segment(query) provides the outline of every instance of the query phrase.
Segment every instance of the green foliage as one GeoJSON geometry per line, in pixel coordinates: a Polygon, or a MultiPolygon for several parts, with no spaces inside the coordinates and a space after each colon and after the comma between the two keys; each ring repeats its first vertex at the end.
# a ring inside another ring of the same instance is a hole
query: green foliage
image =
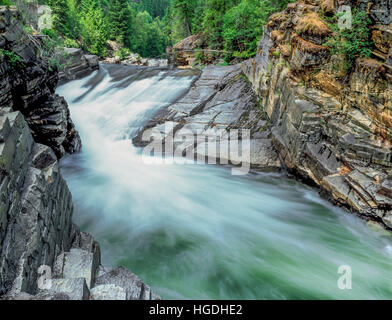
{"type": "MultiPolygon", "coordinates": [[[[146,57],[150,57],[162,55],[165,51],[167,43],[167,38],[164,32],[164,26],[158,16],[155,20],[148,12],[152,12],[153,16],[164,13],[170,0],[142,0],[138,3],[133,2],[130,4],[128,0],[48,0],[54,14],[54,31],[44,30],[44,34],[47,34],[50,38],[54,39],[56,35],[63,38],[62,45],[69,47],[78,47],[80,42],[82,48],[93,54],[96,54],[102,57],[106,56],[106,43],[108,39],[114,40],[125,46],[127,49],[132,50],[146,57]]],[[[125,54],[123,50],[122,56],[125,54]]]]}
{"type": "Polygon", "coordinates": [[[259,1],[251,0],[243,0],[236,6],[227,11],[223,17],[223,28],[222,35],[225,51],[229,52],[226,56],[226,61],[230,61],[233,57],[240,58],[248,58],[252,56],[256,53],[257,43],[262,32],[262,27],[265,21],[263,19],[263,11],[260,6],[258,6],[259,1]]]}
{"type": "Polygon", "coordinates": [[[223,34],[224,14],[240,2],[239,0],[206,0],[206,6],[203,21],[203,33],[207,36],[207,40],[209,47],[213,49],[222,48],[223,40],[222,32],[223,34]]]}
{"type": "Polygon", "coordinates": [[[46,59],[49,64],[49,70],[51,71],[56,69],[59,70],[63,69],[64,65],[60,62],[65,59],[64,58],[66,54],[63,50],[56,49],[60,46],[60,41],[58,37],[57,38],[57,33],[47,32],[55,37],[51,38],[49,35],[41,37],[41,47],[38,53],[40,57],[46,59]]]}
{"type": "Polygon", "coordinates": [[[8,0],[0,0],[0,5],[3,5],[8,6],[12,5],[12,1],[8,0]]]}
{"type": "Polygon", "coordinates": [[[80,15],[78,4],[78,0],[67,0],[67,14],[66,33],[63,35],[71,39],[78,39],[81,32],[81,28],[80,15]]]}
{"type": "Polygon", "coordinates": [[[99,4],[97,0],[82,0],[81,4],[82,8],[80,23],[80,36],[83,48],[84,48],[91,53],[103,57],[106,55],[106,48],[107,32],[106,34],[107,27],[105,23],[102,9],[99,4]]]}
{"type": "Polygon", "coordinates": [[[202,31],[202,24],[205,6],[205,0],[172,0],[171,5],[167,8],[165,16],[163,18],[163,26],[164,32],[171,44],[174,44],[187,37],[192,34],[196,34],[202,31]]]}
{"type": "Polygon", "coordinates": [[[12,51],[1,49],[0,50],[0,55],[4,57],[11,71],[17,71],[24,67],[24,63],[23,59],[14,52],[12,51]]]}
{"type": "MultiPolygon", "coordinates": [[[[54,16],[54,28],[66,46],[75,46],[79,44],[86,50],[103,58],[106,54],[106,43],[108,39],[117,41],[130,51],[136,52],[145,57],[157,57],[162,55],[165,51],[166,46],[173,45],[179,41],[193,34],[203,33],[208,48],[227,52],[225,57],[226,63],[234,58],[245,59],[254,55],[257,48],[257,43],[262,33],[262,28],[271,14],[284,8],[289,1],[285,0],[141,0],[137,1],[129,0],[46,0],[52,8],[54,16]]],[[[207,54],[209,58],[222,58],[222,54],[217,52],[207,54]]],[[[127,51],[122,51],[119,56],[124,56],[127,51]]],[[[53,39],[55,34],[47,34],[53,39]]],[[[203,58],[201,53],[200,60],[203,58]]]]}
{"type": "Polygon", "coordinates": [[[22,25],[22,28],[24,32],[28,34],[32,34],[33,32],[33,28],[32,30],[31,26],[27,25],[22,25]]]}
{"type": "Polygon", "coordinates": [[[141,12],[146,11],[155,19],[157,17],[162,17],[165,15],[166,9],[169,5],[170,4],[170,0],[140,0],[138,3],[137,9],[141,12]]]}
{"type": "Polygon", "coordinates": [[[130,9],[128,5],[128,0],[110,0],[108,4],[108,9],[107,18],[109,30],[109,36],[111,40],[116,40],[122,44],[128,36],[129,32],[129,27],[131,24],[131,14],[130,9]]]}
{"type": "Polygon", "coordinates": [[[41,30],[41,33],[47,36],[52,39],[56,39],[58,36],[58,32],[56,30],[52,29],[45,29],[41,30]]]}
{"type": "Polygon", "coordinates": [[[62,43],[63,46],[67,48],[78,48],[79,46],[78,42],[76,40],[68,38],[65,38],[62,43]]]}
{"type": "MultiPolygon", "coordinates": [[[[235,58],[245,59],[254,55],[257,48],[257,43],[262,33],[262,28],[272,13],[279,11],[286,7],[290,1],[286,0],[194,0],[187,1],[182,0],[173,0],[163,20],[165,25],[164,30],[168,38],[169,43],[174,44],[191,34],[196,34],[200,32],[205,36],[207,44],[210,49],[215,49],[227,51],[225,58],[227,62],[235,58]]],[[[219,53],[214,54],[219,57],[219,53]]]]}
{"type": "Polygon", "coordinates": [[[342,15],[338,13],[331,21],[330,27],[333,32],[333,36],[329,37],[324,45],[328,46],[331,50],[331,54],[341,56],[345,58],[348,68],[350,68],[357,57],[370,57],[372,53],[372,42],[370,39],[370,28],[371,20],[366,12],[354,9],[352,13],[352,27],[350,28],[340,29],[337,23],[337,19],[342,15]]]}
{"type": "Polygon", "coordinates": [[[49,5],[51,6],[53,18],[53,25],[55,29],[63,34],[66,34],[67,30],[66,25],[67,27],[67,1],[65,0],[49,0],[49,5]]]}
{"type": "Polygon", "coordinates": [[[131,27],[131,31],[126,43],[132,51],[139,53],[142,57],[156,57],[162,54],[165,50],[167,44],[165,36],[163,33],[161,23],[159,19],[153,20],[151,16],[145,11],[143,12],[138,12],[134,18],[134,23],[131,27]]]}

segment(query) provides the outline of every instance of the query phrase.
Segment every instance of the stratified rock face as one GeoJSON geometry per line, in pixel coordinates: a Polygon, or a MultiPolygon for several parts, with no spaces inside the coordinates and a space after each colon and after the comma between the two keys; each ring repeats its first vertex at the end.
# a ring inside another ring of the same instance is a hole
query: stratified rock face
{"type": "Polygon", "coordinates": [[[8,291],[17,292],[24,291],[33,294],[37,289],[37,270],[42,265],[52,265],[56,255],[70,247],[71,221],[73,208],[71,195],[65,182],[60,175],[56,156],[48,146],[34,143],[26,122],[20,112],[12,112],[6,113],[2,110],[1,120],[2,126],[1,130],[2,134],[0,145],[1,186],[0,235],[0,295],[8,291]]]}
{"type": "Polygon", "coordinates": [[[273,149],[266,126],[265,115],[259,106],[256,96],[253,92],[249,83],[245,78],[240,65],[222,67],[210,65],[204,69],[200,77],[193,85],[185,96],[170,106],[159,111],[150,121],[147,125],[133,140],[135,146],[148,146],[150,142],[157,143],[162,142],[166,146],[174,147],[170,150],[162,150],[168,155],[174,155],[170,151],[177,150],[180,145],[184,152],[176,156],[186,156],[200,160],[200,155],[207,163],[238,164],[240,159],[239,154],[249,154],[249,159],[244,159],[252,168],[265,171],[280,171],[280,162],[276,153],[273,149]],[[249,129],[249,145],[243,145],[241,141],[247,138],[240,135],[249,129]],[[228,152],[231,142],[239,147],[239,153],[228,152]],[[233,136],[239,128],[238,136],[233,136]]]}
{"type": "MultiPolygon", "coordinates": [[[[307,0],[289,4],[286,10],[271,17],[260,42],[257,56],[243,64],[242,69],[252,84],[253,89],[261,101],[272,127],[272,141],[289,172],[320,186],[324,193],[336,202],[367,218],[378,221],[388,228],[392,228],[392,191],[391,187],[392,167],[391,139],[392,135],[392,83],[391,68],[386,58],[392,49],[390,35],[392,31],[387,24],[391,15],[386,16],[376,13],[372,14],[376,24],[373,30],[373,40],[377,49],[373,59],[357,59],[356,64],[344,82],[326,67],[333,59],[328,52],[328,48],[322,45],[329,33],[329,29],[321,17],[321,12],[332,14],[336,11],[332,1],[315,1],[307,0]],[[313,28],[302,28],[306,23],[311,24],[313,28]]],[[[390,1],[372,1],[372,8],[376,9],[381,7],[390,10],[390,1]]]]}
{"type": "Polygon", "coordinates": [[[24,116],[32,131],[35,141],[50,146],[59,158],[67,152],[71,153],[80,151],[81,141],[78,133],[75,129],[70,117],[68,106],[65,100],[54,93],[58,82],[58,76],[56,66],[51,66],[49,60],[42,58],[37,58],[43,53],[39,47],[42,43],[39,37],[34,37],[25,33],[21,27],[19,12],[14,8],[9,9],[0,5],[0,19],[1,23],[0,34],[0,49],[2,53],[0,57],[0,106],[9,107],[16,111],[20,111],[24,116]],[[14,63],[5,56],[4,51],[20,57],[22,61],[14,63]]]}
{"type": "Polygon", "coordinates": [[[196,50],[200,50],[204,44],[204,40],[202,35],[198,34],[199,35],[192,35],[184,39],[176,44],[173,49],[174,59],[174,63],[179,66],[189,66],[193,65],[197,62],[196,55],[196,50]]]}
{"type": "Polygon", "coordinates": [[[9,108],[2,108],[0,115],[0,278],[0,299],[41,300],[90,300],[90,290],[104,283],[108,285],[94,290],[91,299],[160,299],[153,291],[132,273],[124,268],[120,268],[121,272],[115,272],[100,265],[101,257],[99,245],[91,235],[80,231],[78,227],[72,224],[73,207],[71,194],[59,170],[57,158],[49,146],[35,143],[23,115],[19,111],[14,112],[9,108]],[[38,283],[40,266],[50,267],[52,279],[50,287],[39,288],[38,283]]]}
{"type": "Polygon", "coordinates": [[[115,295],[122,300],[160,300],[160,297],[153,293],[150,287],[146,285],[134,274],[125,268],[121,267],[117,268],[105,273],[96,279],[96,286],[93,290],[93,300],[103,300],[106,295],[108,295],[108,291],[111,287],[108,286],[115,286],[115,291],[109,291],[110,293],[115,295]]]}
{"type": "Polygon", "coordinates": [[[64,69],[59,73],[60,83],[64,83],[68,81],[78,79],[88,75],[95,70],[99,69],[99,56],[93,55],[85,54],[82,49],[78,48],[61,48],[59,54],[62,58],[59,63],[64,64],[64,69]]]}

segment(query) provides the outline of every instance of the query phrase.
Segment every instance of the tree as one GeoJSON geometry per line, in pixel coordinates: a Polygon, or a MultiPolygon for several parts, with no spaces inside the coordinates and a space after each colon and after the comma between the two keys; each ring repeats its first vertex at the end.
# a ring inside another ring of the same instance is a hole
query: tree
{"type": "Polygon", "coordinates": [[[108,16],[109,31],[109,35],[110,39],[120,41],[118,42],[124,43],[125,39],[128,37],[130,26],[132,23],[131,19],[130,10],[127,0],[113,0],[109,1],[107,17],[108,16]]]}
{"type": "Polygon", "coordinates": [[[0,5],[4,5],[8,6],[12,4],[10,0],[0,0],[0,5]]]}
{"type": "Polygon", "coordinates": [[[106,28],[102,9],[97,0],[82,0],[81,5],[81,17],[80,21],[81,29],[81,38],[83,47],[91,53],[96,54],[102,57],[106,56],[106,43],[107,39],[106,28]]]}
{"type": "Polygon", "coordinates": [[[223,42],[222,31],[223,33],[223,18],[226,12],[227,11],[237,4],[240,0],[207,0],[205,13],[203,21],[203,29],[204,33],[207,37],[207,42],[211,48],[222,48],[223,42]]]}
{"type": "Polygon", "coordinates": [[[162,17],[165,15],[166,9],[169,5],[170,4],[170,0],[140,0],[139,2],[138,9],[140,12],[147,11],[151,16],[151,17],[155,19],[157,17],[162,17]]]}
{"type": "Polygon", "coordinates": [[[193,34],[198,33],[202,30],[202,20],[204,16],[205,6],[205,0],[173,0],[170,7],[167,8],[163,23],[166,36],[167,36],[172,44],[174,44],[179,41],[193,34]]]}
{"type": "Polygon", "coordinates": [[[79,10],[77,0],[66,0],[67,7],[66,28],[65,35],[72,39],[78,39],[80,35],[80,21],[79,10]]]}
{"type": "Polygon", "coordinates": [[[275,7],[271,6],[269,1],[264,0],[242,0],[239,4],[227,11],[223,17],[223,26],[222,37],[224,45],[224,49],[229,52],[226,57],[226,60],[230,61],[233,57],[242,58],[248,58],[252,56],[256,53],[257,43],[262,33],[262,26],[267,22],[268,18],[276,9],[275,7]]]}
{"type": "Polygon", "coordinates": [[[52,10],[53,20],[53,26],[55,29],[63,34],[67,34],[67,0],[49,0],[49,4],[52,10]]]}
{"type": "Polygon", "coordinates": [[[166,38],[163,32],[162,22],[157,18],[154,21],[147,11],[135,13],[134,22],[131,27],[131,31],[127,40],[127,44],[131,50],[138,53],[142,56],[147,57],[156,57],[160,55],[164,52],[167,43],[166,38]]]}

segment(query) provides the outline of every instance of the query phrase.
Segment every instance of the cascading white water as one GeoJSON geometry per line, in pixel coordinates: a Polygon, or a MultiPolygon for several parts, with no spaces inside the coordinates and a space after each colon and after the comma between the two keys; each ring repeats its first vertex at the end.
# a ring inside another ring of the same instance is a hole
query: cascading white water
{"type": "Polygon", "coordinates": [[[252,173],[245,176],[231,176],[231,171],[223,167],[192,164],[145,164],[139,150],[132,146],[131,139],[157,110],[173,102],[187,91],[193,79],[191,75],[144,68],[102,65],[100,70],[85,79],[70,82],[58,88],[58,93],[65,96],[70,105],[71,115],[83,140],[83,150],[81,154],[66,157],[62,162],[62,169],[73,195],[75,206],[74,220],[84,229],[94,235],[101,245],[105,265],[125,265],[156,290],[164,299],[179,298],[202,299],[298,299],[304,298],[369,299],[392,299],[392,242],[390,236],[377,234],[370,230],[361,219],[350,215],[322,200],[314,190],[282,176],[252,173]],[[337,284],[339,278],[338,267],[346,264],[352,269],[352,290],[340,290],[337,284]]]}

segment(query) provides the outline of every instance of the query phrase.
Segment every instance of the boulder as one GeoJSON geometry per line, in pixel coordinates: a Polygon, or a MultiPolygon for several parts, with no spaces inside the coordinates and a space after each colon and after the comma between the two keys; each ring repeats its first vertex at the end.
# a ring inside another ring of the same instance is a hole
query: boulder
{"type": "Polygon", "coordinates": [[[88,289],[89,288],[93,287],[95,283],[95,278],[98,270],[100,257],[97,253],[95,254],[89,251],[81,249],[72,248],[69,252],[65,252],[59,255],[56,259],[54,266],[53,274],[55,278],[63,279],[67,279],[84,278],[86,281],[88,289]]]}
{"type": "Polygon", "coordinates": [[[126,297],[127,299],[126,291],[121,287],[117,286],[113,284],[109,284],[105,285],[99,285],[90,290],[90,299],[93,300],[127,300],[126,297]]]}
{"type": "Polygon", "coordinates": [[[200,34],[192,35],[182,40],[175,45],[173,49],[174,59],[174,64],[181,66],[189,66],[193,65],[196,61],[196,50],[200,50],[204,42],[204,37],[200,34]]]}
{"type": "Polygon", "coordinates": [[[90,293],[85,278],[76,278],[72,279],[51,279],[52,285],[50,290],[62,294],[66,294],[70,300],[88,300],[90,293]]]}
{"type": "Polygon", "coordinates": [[[108,272],[97,278],[95,283],[98,288],[99,286],[102,293],[101,289],[107,289],[108,287],[101,287],[103,285],[114,285],[123,289],[126,293],[126,300],[155,300],[160,299],[157,295],[153,293],[150,287],[146,285],[134,274],[127,269],[123,267],[119,267],[115,269],[108,272]]]}

